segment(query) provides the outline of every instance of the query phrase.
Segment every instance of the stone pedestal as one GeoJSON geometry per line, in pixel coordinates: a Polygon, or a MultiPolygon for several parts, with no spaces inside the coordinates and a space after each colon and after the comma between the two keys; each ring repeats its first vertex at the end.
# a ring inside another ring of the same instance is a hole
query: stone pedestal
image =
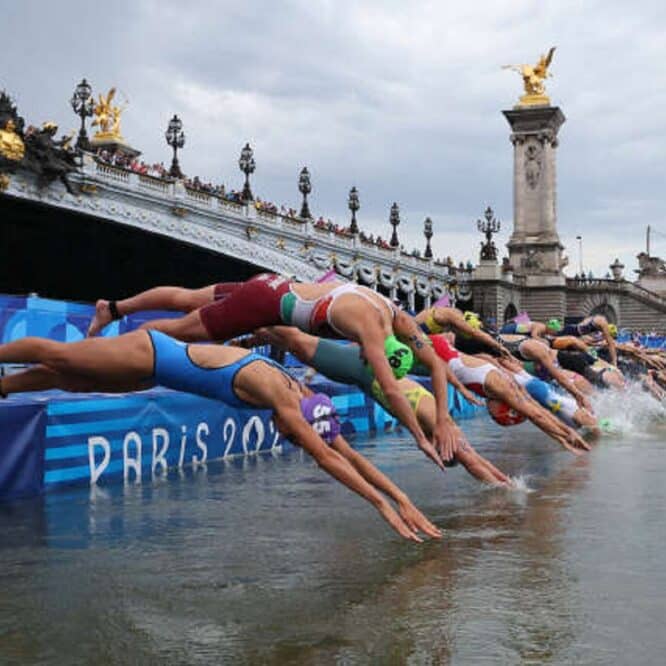
{"type": "Polygon", "coordinates": [[[509,250],[509,257],[516,276],[549,276],[544,282],[549,285],[564,285],[562,247],[557,231],[556,184],[556,150],[558,143],[557,134],[565,118],[559,107],[543,106],[533,106],[503,111],[512,129],[511,140],[514,147],[514,229],[507,246],[509,250]]]}
{"type": "Polygon", "coordinates": [[[112,155],[118,153],[125,157],[132,159],[136,158],[141,155],[141,151],[134,148],[126,143],[123,137],[109,132],[105,133],[99,131],[90,141],[90,145],[93,152],[97,152],[100,150],[106,150],[112,155]]]}
{"type": "Polygon", "coordinates": [[[474,270],[472,278],[474,280],[498,280],[502,279],[502,271],[501,267],[496,260],[481,260],[478,266],[474,270]]]}

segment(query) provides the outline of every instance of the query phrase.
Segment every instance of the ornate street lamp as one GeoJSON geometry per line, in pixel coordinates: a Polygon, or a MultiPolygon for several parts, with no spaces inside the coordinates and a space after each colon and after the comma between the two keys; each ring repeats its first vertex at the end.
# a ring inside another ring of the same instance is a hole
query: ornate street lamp
{"type": "Polygon", "coordinates": [[[77,85],[70,101],[74,113],[81,118],[81,125],[76,144],[76,149],[81,150],[90,150],[90,145],[85,126],[85,118],[93,116],[93,111],[94,101],[92,95],[92,88],[84,77],[81,82],[77,85]]]}
{"type": "Polygon", "coordinates": [[[177,150],[185,145],[185,135],[182,129],[183,125],[181,120],[176,114],[169,122],[165,135],[167,144],[173,148],[173,157],[171,166],[168,174],[174,178],[183,178],[184,176],[179,166],[177,155],[177,150]]]}
{"type": "Polygon", "coordinates": [[[358,193],[357,189],[355,186],[350,189],[348,200],[348,207],[352,214],[351,223],[349,229],[350,232],[355,235],[359,233],[359,229],[356,218],[356,212],[360,209],[360,205],[358,193]]]}
{"type": "Polygon", "coordinates": [[[300,212],[300,218],[312,218],[307,201],[307,196],[312,190],[309,171],[308,171],[307,167],[303,167],[299,175],[298,188],[303,196],[303,200],[300,212]]]}
{"type": "Polygon", "coordinates": [[[247,142],[240,154],[239,162],[239,168],[245,175],[245,181],[241,197],[244,203],[251,202],[254,198],[250,188],[249,177],[255,170],[256,166],[252,149],[247,142]]]}
{"type": "Polygon", "coordinates": [[[430,242],[433,236],[433,224],[431,218],[427,217],[424,222],[424,235],[427,242],[425,251],[424,256],[427,258],[432,258],[433,255],[430,242]]]}
{"type": "Polygon", "coordinates": [[[389,221],[393,228],[393,230],[390,242],[390,246],[394,248],[399,247],[399,242],[397,232],[397,227],[400,223],[399,206],[394,202],[391,207],[390,212],[390,216],[389,221]]]}
{"type": "Polygon", "coordinates": [[[492,208],[488,206],[484,213],[485,221],[477,219],[477,227],[480,232],[485,234],[486,242],[481,242],[481,260],[486,260],[497,261],[497,249],[492,239],[492,235],[499,232],[501,224],[494,216],[492,208]]]}

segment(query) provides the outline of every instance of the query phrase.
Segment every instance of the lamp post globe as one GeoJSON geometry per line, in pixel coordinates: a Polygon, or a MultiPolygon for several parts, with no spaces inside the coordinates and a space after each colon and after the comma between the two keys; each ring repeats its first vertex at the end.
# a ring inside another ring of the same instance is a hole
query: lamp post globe
{"type": "Polygon", "coordinates": [[[180,179],[184,177],[179,165],[177,154],[178,149],[182,148],[185,143],[185,136],[182,121],[175,113],[173,117],[169,122],[168,127],[165,133],[165,138],[168,145],[172,147],[173,153],[172,163],[169,172],[169,176],[180,179]]]}
{"type": "Polygon", "coordinates": [[[350,233],[355,235],[359,233],[359,229],[356,218],[356,214],[360,207],[360,203],[357,189],[354,185],[350,190],[348,198],[348,207],[352,214],[350,227],[349,228],[350,233]]]}
{"type": "Polygon", "coordinates": [[[494,212],[489,205],[484,212],[484,220],[478,219],[477,224],[478,230],[485,235],[486,239],[485,243],[481,242],[481,260],[486,260],[497,261],[497,249],[492,239],[493,234],[498,233],[501,227],[501,222],[494,216],[494,212]]]}
{"type": "Polygon", "coordinates": [[[393,228],[393,230],[390,242],[390,246],[393,248],[399,248],[399,241],[397,233],[397,228],[400,223],[400,217],[398,204],[394,202],[391,207],[389,221],[393,228]]]}
{"type": "Polygon", "coordinates": [[[424,235],[427,241],[425,250],[424,255],[427,258],[432,258],[433,256],[431,245],[431,240],[433,236],[433,224],[431,218],[427,217],[424,222],[424,235]]]}
{"type": "Polygon", "coordinates": [[[86,117],[92,117],[94,102],[92,95],[92,88],[84,77],[76,87],[70,101],[71,106],[75,114],[81,118],[81,125],[77,139],[76,148],[81,151],[90,149],[90,143],[86,132],[85,121],[86,117]]]}
{"type": "Polygon", "coordinates": [[[303,167],[299,175],[298,188],[303,197],[303,200],[300,213],[300,217],[304,219],[308,219],[312,217],[308,206],[307,197],[312,190],[309,171],[308,171],[307,167],[303,167]]]}
{"type": "Polygon", "coordinates": [[[250,186],[249,177],[255,170],[256,166],[253,155],[253,151],[248,141],[241,151],[239,159],[239,168],[245,175],[245,181],[242,193],[242,199],[244,203],[248,203],[254,199],[250,186]]]}

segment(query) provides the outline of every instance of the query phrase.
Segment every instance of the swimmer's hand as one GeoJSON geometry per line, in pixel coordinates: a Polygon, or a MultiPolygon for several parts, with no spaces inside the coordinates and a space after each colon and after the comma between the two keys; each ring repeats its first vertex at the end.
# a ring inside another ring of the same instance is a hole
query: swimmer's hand
{"type": "Polygon", "coordinates": [[[402,519],[411,530],[416,533],[420,531],[426,535],[433,538],[442,538],[442,532],[421,513],[412,503],[407,497],[406,499],[398,503],[398,511],[402,519]]]}
{"type": "Polygon", "coordinates": [[[424,540],[417,535],[415,531],[409,527],[393,508],[388,501],[383,501],[377,507],[378,511],[386,521],[399,535],[408,540],[420,543],[424,540]]]}
{"type": "Polygon", "coordinates": [[[459,431],[453,420],[449,417],[443,421],[438,421],[433,432],[433,444],[444,462],[452,460],[458,449],[459,431]]]}
{"type": "Polygon", "coordinates": [[[578,433],[575,430],[571,429],[568,440],[572,445],[578,449],[581,449],[585,451],[590,451],[591,447],[585,439],[578,433]]]}
{"type": "Polygon", "coordinates": [[[419,449],[439,467],[442,471],[446,470],[444,464],[438,452],[431,442],[424,438],[422,442],[418,442],[419,449]]]}

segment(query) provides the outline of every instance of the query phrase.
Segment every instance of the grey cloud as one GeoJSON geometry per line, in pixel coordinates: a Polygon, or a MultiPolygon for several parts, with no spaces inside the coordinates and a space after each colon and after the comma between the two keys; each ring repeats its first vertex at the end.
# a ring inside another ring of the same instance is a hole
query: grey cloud
{"type": "Polygon", "coordinates": [[[144,1],[107,4],[84,2],[43,3],[29,0],[8,5],[0,32],[3,46],[17,56],[0,80],[17,98],[24,115],[32,122],[54,117],[66,129],[77,124],[66,103],[76,82],[85,74],[99,91],[116,84],[131,100],[123,122],[124,135],[151,160],[169,160],[162,132],[172,112],[182,115],[188,138],[181,160],[188,173],[238,186],[242,180],[236,164],[241,144],[251,140],[257,156],[256,192],[276,202],[298,203],[297,172],[307,163],[313,175],[313,210],[340,221],[347,219],[346,196],[352,183],[361,190],[361,222],[373,232],[388,236],[388,208],[395,199],[401,206],[404,222],[399,231],[405,244],[423,246],[422,221],[427,214],[435,220],[435,252],[475,259],[479,240],[474,223],[489,203],[505,223],[499,240],[505,243],[510,229],[512,161],[509,128],[500,111],[516,102],[521,87],[518,75],[499,69],[505,63],[531,61],[552,44],[558,46],[547,90],[569,119],[561,131],[558,170],[560,233],[574,255],[573,237],[583,232],[594,272],[603,272],[616,251],[631,268],[646,225],[661,218],[666,120],[662,66],[666,11],[662,3],[587,2],[581,3],[484,2],[450,6],[434,2],[286,2],[144,1]]]}

